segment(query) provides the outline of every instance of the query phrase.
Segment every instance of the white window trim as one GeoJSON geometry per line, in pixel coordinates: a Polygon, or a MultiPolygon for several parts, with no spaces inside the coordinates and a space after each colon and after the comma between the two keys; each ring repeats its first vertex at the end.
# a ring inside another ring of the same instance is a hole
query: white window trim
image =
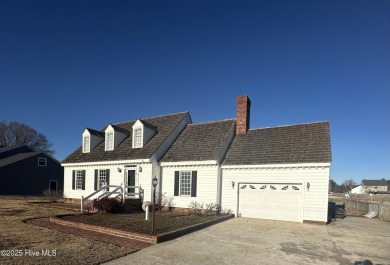
{"type": "Polygon", "coordinates": [[[90,151],[90,147],[91,137],[89,135],[85,135],[84,137],[83,135],[83,153],[89,153],[90,151]],[[88,139],[87,145],[86,143],[86,139],[88,139]]]}
{"type": "Polygon", "coordinates": [[[104,186],[105,184],[106,186],[107,180],[107,171],[104,169],[99,169],[98,174],[98,189],[99,189],[104,186]],[[102,177],[104,177],[104,183],[103,183],[104,185],[102,185],[101,180],[102,177]],[[102,172],[104,172],[104,176],[102,176],[102,172]]]}
{"type": "Polygon", "coordinates": [[[83,176],[84,178],[83,174],[83,171],[81,170],[76,170],[75,183],[75,190],[82,190],[83,176]],[[80,188],[78,185],[80,182],[80,188]]]}
{"type": "Polygon", "coordinates": [[[112,131],[108,131],[110,132],[106,132],[105,139],[105,151],[110,151],[114,150],[114,132],[112,131]],[[109,144],[110,142],[107,140],[109,140],[108,137],[111,133],[112,136],[111,143],[111,147],[109,144]]]}
{"type": "Polygon", "coordinates": [[[134,127],[133,130],[133,148],[142,148],[143,146],[143,127],[134,127]],[[139,139],[140,141],[137,145],[136,138],[136,131],[140,131],[140,135],[139,139]]]}
{"type": "Polygon", "coordinates": [[[46,168],[47,164],[47,158],[38,157],[38,166],[45,166],[46,168]],[[43,165],[42,163],[41,165],[41,161],[44,161],[43,165]]]}
{"type": "Polygon", "coordinates": [[[184,197],[191,197],[192,187],[192,171],[179,171],[179,196],[184,197]],[[183,173],[189,173],[189,194],[182,194],[182,179],[183,173]]]}

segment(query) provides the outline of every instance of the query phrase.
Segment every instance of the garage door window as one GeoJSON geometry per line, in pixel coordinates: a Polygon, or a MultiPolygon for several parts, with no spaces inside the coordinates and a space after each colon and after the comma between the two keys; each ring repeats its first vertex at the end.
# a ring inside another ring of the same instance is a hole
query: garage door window
{"type": "Polygon", "coordinates": [[[197,171],[175,171],[174,195],[175,196],[187,196],[196,197],[197,181],[197,171]]]}

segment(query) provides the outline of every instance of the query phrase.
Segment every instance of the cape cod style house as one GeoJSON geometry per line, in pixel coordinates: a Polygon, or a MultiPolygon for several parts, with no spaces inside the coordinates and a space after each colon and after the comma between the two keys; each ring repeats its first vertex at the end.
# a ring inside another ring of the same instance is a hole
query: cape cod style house
{"type": "Polygon", "coordinates": [[[251,100],[246,96],[237,97],[237,114],[235,119],[193,124],[188,113],[181,113],[117,124],[111,124],[101,131],[84,129],[82,146],[63,161],[65,172],[65,197],[79,199],[92,193],[91,199],[100,195],[93,192],[108,183],[113,190],[117,186],[127,190],[126,196],[151,201],[152,187],[152,177],[157,176],[159,185],[156,190],[173,198],[175,208],[188,208],[191,202],[197,202],[201,204],[219,204],[221,209],[230,209],[237,216],[300,222],[311,222],[325,224],[327,220],[327,197],[331,154],[329,122],[321,122],[257,129],[249,129],[251,100]],[[141,187],[142,193],[132,192],[128,186],[141,187]]]}
{"type": "Polygon", "coordinates": [[[174,114],[115,124],[110,124],[101,131],[97,131],[89,128],[85,129],[82,135],[82,146],[66,158],[62,163],[64,170],[64,197],[68,200],[79,200],[82,196],[86,197],[102,188],[101,193],[94,194],[90,199],[97,198],[103,194],[107,195],[105,186],[109,184],[108,191],[113,193],[112,196],[116,196],[120,190],[124,191],[125,198],[140,198],[151,201],[151,181],[154,176],[160,177],[160,169],[159,162],[161,158],[187,124],[192,122],[188,112],[174,114]],[[118,187],[123,188],[115,191],[118,187]]]}

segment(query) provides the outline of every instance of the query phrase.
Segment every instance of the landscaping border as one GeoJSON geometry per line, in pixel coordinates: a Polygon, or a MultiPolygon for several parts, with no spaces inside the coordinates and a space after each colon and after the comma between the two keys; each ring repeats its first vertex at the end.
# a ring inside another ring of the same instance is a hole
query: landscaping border
{"type": "Polygon", "coordinates": [[[121,237],[130,238],[154,244],[156,244],[176,238],[184,235],[207,227],[229,219],[234,218],[233,214],[214,220],[208,221],[179,229],[174,231],[153,235],[142,233],[133,232],[93,225],[65,220],[58,217],[50,217],[50,222],[56,223],[61,225],[75,227],[87,230],[89,230],[116,236],[121,237]]]}

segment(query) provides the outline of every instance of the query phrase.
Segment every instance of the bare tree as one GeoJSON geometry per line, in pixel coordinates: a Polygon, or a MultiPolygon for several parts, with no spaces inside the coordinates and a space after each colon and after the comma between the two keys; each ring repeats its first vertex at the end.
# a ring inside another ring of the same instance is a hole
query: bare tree
{"type": "Polygon", "coordinates": [[[25,124],[14,121],[8,123],[4,121],[0,121],[0,147],[3,146],[3,147],[17,145],[26,145],[37,151],[43,151],[50,155],[54,155],[54,150],[51,149],[52,145],[48,140],[46,136],[42,134],[37,132],[36,130],[29,126],[25,124]]]}
{"type": "Polygon", "coordinates": [[[342,185],[345,187],[346,191],[351,191],[351,190],[356,184],[356,182],[352,179],[346,179],[348,180],[344,180],[342,185]]]}

